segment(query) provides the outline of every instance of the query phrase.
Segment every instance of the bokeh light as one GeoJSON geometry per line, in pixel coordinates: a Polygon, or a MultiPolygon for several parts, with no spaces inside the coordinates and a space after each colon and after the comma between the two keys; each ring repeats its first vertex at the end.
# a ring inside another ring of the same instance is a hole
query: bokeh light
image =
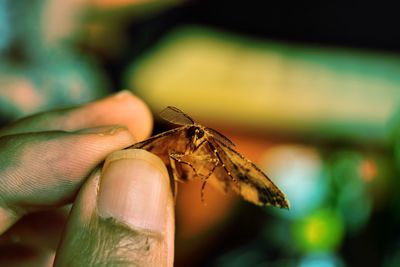
{"type": "MultiPolygon", "coordinates": [[[[342,214],[344,221],[345,221],[350,232],[358,231],[362,229],[362,228],[368,220],[372,206],[372,201],[367,189],[367,182],[363,175],[362,168],[366,161],[363,157],[361,153],[353,151],[339,151],[332,156],[331,165],[332,176],[334,180],[335,191],[331,192],[336,194],[337,204],[338,211],[342,214]]],[[[370,165],[375,163],[366,163],[370,165]]]]}
{"type": "Polygon", "coordinates": [[[316,253],[314,254],[309,254],[304,257],[300,260],[299,267],[344,267],[343,261],[334,254],[324,253],[316,253]]]}
{"type": "Polygon", "coordinates": [[[280,215],[290,218],[300,218],[307,215],[316,208],[320,206],[326,198],[328,187],[328,182],[326,172],[323,165],[322,159],[316,150],[310,147],[297,145],[282,145],[268,149],[262,157],[260,161],[262,167],[269,175],[275,179],[280,188],[286,193],[291,205],[290,212],[283,211],[279,211],[280,215]]]}
{"type": "Polygon", "coordinates": [[[314,212],[308,216],[294,223],[292,230],[294,239],[299,248],[307,252],[325,252],[334,251],[340,244],[343,238],[344,230],[344,226],[340,217],[334,211],[327,209],[322,209],[314,212]]]}

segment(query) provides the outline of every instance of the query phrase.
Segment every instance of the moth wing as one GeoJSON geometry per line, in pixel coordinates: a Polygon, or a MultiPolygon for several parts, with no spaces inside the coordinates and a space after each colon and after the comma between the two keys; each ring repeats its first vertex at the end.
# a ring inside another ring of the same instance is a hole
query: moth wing
{"type": "Polygon", "coordinates": [[[135,144],[128,148],[144,149],[160,157],[167,166],[170,166],[170,162],[169,153],[175,151],[181,150],[181,148],[186,146],[185,142],[187,142],[186,138],[181,138],[181,135],[184,134],[185,129],[182,129],[185,127],[179,127],[156,135],[135,144]]]}
{"type": "Polygon", "coordinates": [[[211,128],[208,128],[207,126],[206,131],[210,134],[218,141],[226,145],[226,146],[230,146],[235,147],[235,144],[228,138],[221,133],[211,128]]]}
{"type": "MultiPolygon", "coordinates": [[[[253,163],[231,147],[223,145],[213,141],[212,144],[218,152],[219,159],[221,162],[219,168],[215,169],[214,177],[218,180],[220,188],[224,188],[225,191],[230,188],[231,188],[247,200],[258,205],[270,205],[282,208],[289,208],[289,204],[285,196],[279,188],[271,181],[267,175],[263,172],[253,163]],[[234,182],[232,178],[236,180],[234,182]]],[[[214,185],[217,182],[213,181],[214,185]]]]}
{"type": "Polygon", "coordinates": [[[165,120],[173,124],[180,125],[194,124],[194,122],[192,118],[177,108],[176,107],[168,106],[168,107],[162,110],[159,114],[160,117],[165,120]]]}
{"type": "Polygon", "coordinates": [[[143,141],[137,143],[128,148],[140,149],[144,149],[160,157],[166,166],[170,177],[170,182],[172,193],[175,198],[177,194],[177,184],[178,176],[183,176],[187,172],[178,165],[173,165],[174,162],[171,159],[169,154],[174,151],[181,151],[185,146],[186,148],[187,138],[182,138],[186,133],[185,126],[176,128],[159,134],[151,137],[143,141]]]}

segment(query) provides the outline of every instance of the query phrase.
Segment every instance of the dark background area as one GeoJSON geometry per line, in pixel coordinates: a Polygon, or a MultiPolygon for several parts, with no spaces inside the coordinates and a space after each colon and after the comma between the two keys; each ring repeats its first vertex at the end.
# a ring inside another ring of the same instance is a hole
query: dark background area
{"type": "Polygon", "coordinates": [[[126,30],[132,44],[129,54],[124,53],[113,62],[108,62],[106,68],[111,73],[115,73],[114,81],[116,88],[120,88],[119,79],[119,70],[133,59],[145,52],[168,32],[177,27],[185,25],[198,25],[211,27],[253,38],[323,46],[394,52],[400,52],[400,32],[397,28],[400,22],[397,8],[385,2],[344,2],[302,3],[287,1],[272,1],[268,3],[261,1],[191,1],[161,12],[157,15],[138,20],[134,20],[128,24],[126,30]]]}

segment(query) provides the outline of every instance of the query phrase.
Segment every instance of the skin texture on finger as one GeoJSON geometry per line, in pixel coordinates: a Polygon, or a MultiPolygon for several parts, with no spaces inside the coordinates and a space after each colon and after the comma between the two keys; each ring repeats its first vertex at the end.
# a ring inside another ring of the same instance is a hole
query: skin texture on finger
{"type": "MultiPolygon", "coordinates": [[[[23,217],[3,234],[0,237],[0,251],[9,244],[17,244],[44,249],[50,251],[55,251],[58,245],[64,227],[70,211],[71,205],[68,205],[63,207],[54,209],[31,213],[23,217]]],[[[4,266],[2,264],[0,260],[0,266],[4,266]]],[[[18,255],[18,252],[14,253],[18,255]]]]}
{"type": "Polygon", "coordinates": [[[0,233],[4,232],[7,228],[23,215],[29,212],[64,205],[72,200],[85,179],[93,169],[97,165],[111,152],[127,147],[135,142],[134,138],[125,127],[113,126],[114,127],[98,128],[72,133],[59,131],[12,135],[0,137],[0,165],[0,233]]]}
{"type": "Polygon", "coordinates": [[[102,172],[98,169],[91,176],[82,188],[75,202],[61,243],[58,249],[54,266],[143,266],[173,267],[174,218],[172,194],[169,185],[167,170],[160,159],[146,151],[130,150],[116,152],[108,157],[102,172]],[[117,163],[110,163],[110,157],[117,163]],[[148,171],[140,171],[141,167],[148,171]],[[141,218],[146,222],[140,222],[141,218]]]}
{"type": "Polygon", "coordinates": [[[57,130],[68,131],[75,131],[79,129],[96,127],[106,125],[123,125],[127,127],[131,133],[133,133],[137,141],[141,141],[151,134],[153,122],[151,112],[145,103],[128,91],[121,91],[119,93],[79,107],[65,109],[46,112],[30,116],[16,122],[4,129],[0,131],[0,136],[28,132],[51,131],[57,130]]]}

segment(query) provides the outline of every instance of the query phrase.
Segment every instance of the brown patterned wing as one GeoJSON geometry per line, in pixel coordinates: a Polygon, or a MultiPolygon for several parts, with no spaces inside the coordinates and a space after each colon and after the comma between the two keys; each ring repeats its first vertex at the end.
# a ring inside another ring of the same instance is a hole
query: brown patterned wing
{"type": "Polygon", "coordinates": [[[231,188],[248,201],[258,205],[269,205],[289,209],[289,204],[285,196],[279,188],[253,163],[231,147],[215,140],[210,140],[211,148],[215,151],[220,162],[220,166],[215,170],[214,177],[220,184],[219,187],[226,189],[231,188]]]}
{"type": "Polygon", "coordinates": [[[188,138],[186,138],[186,134],[187,126],[183,126],[159,134],[151,137],[141,142],[137,143],[128,148],[144,149],[160,157],[164,163],[167,167],[170,177],[170,183],[172,192],[175,198],[177,194],[177,181],[184,177],[188,175],[187,169],[171,160],[170,157],[170,153],[185,151],[188,142],[188,138]]]}
{"type": "Polygon", "coordinates": [[[128,148],[144,149],[159,156],[167,166],[170,166],[170,160],[169,153],[180,151],[185,151],[188,140],[185,136],[187,126],[182,126],[156,135],[149,138],[141,142],[137,143],[128,148]]]}
{"type": "Polygon", "coordinates": [[[230,146],[234,147],[235,145],[231,140],[219,132],[211,128],[208,128],[207,126],[206,131],[210,134],[215,138],[216,138],[221,142],[225,144],[226,146],[230,146]]]}

